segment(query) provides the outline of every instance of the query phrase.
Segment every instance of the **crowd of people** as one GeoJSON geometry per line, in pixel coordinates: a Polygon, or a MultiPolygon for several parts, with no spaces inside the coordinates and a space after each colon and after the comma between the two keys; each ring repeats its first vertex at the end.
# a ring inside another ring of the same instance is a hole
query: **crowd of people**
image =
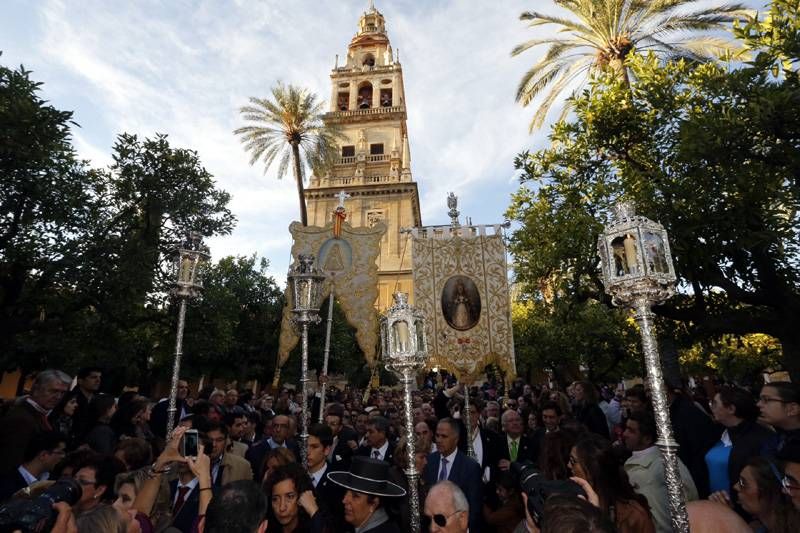
{"type": "MultiPolygon", "coordinates": [[[[102,393],[102,369],[84,368],[74,378],[56,369],[38,373],[29,393],[4,404],[0,428],[0,531],[25,530],[7,521],[11,504],[34,500],[64,479],[81,488],[75,502],[54,502],[52,531],[106,533],[130,531],[332,533],[397,533],[414,529],[435,532],[672,532],[663,460],[649,391],[640,385],[629,388],[578,381],[562,389],[515,380],[508,386],[491,381],[465,388],[448,374],[429,374],[412,396],[416,479],[411,479],[402,390],[386,387],[370,390],[329,387],[321,415],[319,392],[308,399],[311,407],[304,467],[300,424],[302,395],[284,387],[273,394],[208,387],[192,393],[188,382],[179,381],[173,432],[167,436],[168,402],[127,391],[117,395],[102,393]],[[197,433],[200,443],[195,453],[185,453],[186,432],[197,433]],[[420,506],[416,512],[409,497],[409,479],[416,483],[420,506]]],[[[724,384],[690,390],[668,387],[670,421],[679,449],[681,479],[692,531],[789,533],[800,525],[800,385],[774,381],[756,391],[724,384]]]]}

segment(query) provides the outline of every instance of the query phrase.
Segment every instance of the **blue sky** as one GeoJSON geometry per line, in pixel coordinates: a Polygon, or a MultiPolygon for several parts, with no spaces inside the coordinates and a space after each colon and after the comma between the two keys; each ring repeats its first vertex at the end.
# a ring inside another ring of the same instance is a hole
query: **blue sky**
{"type": "MultiPolygon", "coordinates": [[[[249,159],[232,131],[241,124],[238,109],[251,96],[266,96],[277,80],[306,87],[327,100],[330,93],[329,75],[336,53],[342,58],[368,0],[112,1],[4,0],[0,9],[0,62],[8,66],[24,64],[44,86],[42,94],[58,108],[72,111],[80,127],[73,130],[74,143],[81,156],[98,166],[108,165],[115,137],[123,131],[149,137],[158,132],[168,134],[172,145],[197,150],[204,165],[233,197],[230,206],[239,221],[232,235],[210,239],[213,257],[257,254],[270,260],[270,271],[282,286],[290,257],[289,223],[297,218],[296,191],[291,179],[277,180],[273,171],[264,176],[261,167],[249,167],[249,159]]],[[[399,52],[404,71],[413,174],[419,185],[424,225],[449,223],[445,198],[450,190],[459,196],[460,211],[477,223],[501,222],[512,192],[519,187],[512,160],[519,151],[545,146],[546,130],[530,136],[527,126],[533,110],[521,108],[513,100],[518,80],[543,52],[537,49],[513,59],[509,53],[513,46],[536,35],[517,19],[523,10],[556,11],[550,0],[455,1],[376,0],[376,7],[384,14],[393,48],[399,52]]],[[[542,28],[536,31],[543,35],[553,30],[542,28]]]]}

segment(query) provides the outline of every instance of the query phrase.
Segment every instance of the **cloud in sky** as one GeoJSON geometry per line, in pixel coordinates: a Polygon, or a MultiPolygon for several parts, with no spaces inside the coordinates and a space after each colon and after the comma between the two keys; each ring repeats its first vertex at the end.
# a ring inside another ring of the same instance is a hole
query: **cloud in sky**
{"type": "MultiPolygon", "coordinates": [[[[276,180],[273,170],[264,177],[262,168],[248,166],[249,157],[231,131],[241,124],[237,110],[251,96],[266,96],[277,80],[307,87],[327,101],[335,53],[342,57],[368,1],[273,0],[228,2],[88,0],[83,1],[45,0],[35,2],[12,0],[4,3],[4,16],[0,23],[0,48],[4,65],[25,64],[44,85],[43,94],[59,108],[73,110],[81,127],[74,132],[76,150],[96,166],[108,165],[115,136],[124,131],[144,136],[167,132],[173,145],[194,149],[220,186],[232,194],[231,207],[240,222],[232,235],[211,239],[213,256],[258,254],[271,260],[271,271],[281,282],[289,262],[288,224],[298,216],[296,193],[291,179],[276,180]]],[[[512,162],[516,152],[544,145],[545,134],[528,135],[527,128],[533,109],[518,107],[513,96],[519,79],[541,54],[538,49],[512,59],[509,54],[513,46],[536,35],[517,18],[522,11],[535,7],[523,0],[497,2],[452,0],[425,2],[413,0],[376,0],[376,7],[384,14],[393,48],[400,51],[406,91],[413,174],[419,184],[424,224],[447,224],[445,194],[451,190],[459,196],[461,212],[477,223],[499,222],[517,185],[512,162]]],[[[534,6],[557,14],[550,1],[534,6]]],[[[539,27],[541,35],[552,30],[539,27]]]]}

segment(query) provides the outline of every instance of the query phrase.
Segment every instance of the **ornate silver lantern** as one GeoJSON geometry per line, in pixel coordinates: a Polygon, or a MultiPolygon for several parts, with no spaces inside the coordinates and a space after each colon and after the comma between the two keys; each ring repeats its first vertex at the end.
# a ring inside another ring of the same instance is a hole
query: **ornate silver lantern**
{"type": "Polygon", "coordinates": [[[668,403],[656,338],[651,306],[668,300],[675,293],[674,284],[676,279],[666,231],[661,224],[635,214],[634,205],[629,202],[622,202],[614,208],[614,218],[598,239],[598,249],[601,261],[603,282],[615,305],[632,308],[641,333],[648,382],[652,393],[657,429],[657,444],[664,458],[666,483],[668,491],[671,518],[675,532],[689,532],[689,526],[677,454],[678,444],[673,437],[668,403]]]}
{"type": "Polygon", "coordinates": [[[177,410],[176,403],[178,382],[180,378],[180,372],[187,300],[199,296],[203,287],[203,279],[204,267],[210,258],[209,248],[203,244],[201,234],[196,231],[191,231],[186,234],[186,239],[177,247],[172,265],[175,285],[171,293],[180,300],[176,338],[176,342],[168,408],[166,435],[168,440],[174,428],[175,416],[177,410]]]}
{"type": "MultiPolygon", "coordinates": [[[[426,363],[428,352],[427,339],[423,314],[408,304],[408,295],[404,293],[394,293],[394,304],[381,318],[380,327],[383,357],[387,368],[398,376],[404,389],[405,437],[407,442],[408,464],[406,471],[409,487],[411,517],[418,517],[420,513],[420,506],[418,490],[419,473],[416,468],[415,434],[413,426],[412,385],[415,381],[416,375],[426,363]]],[[[412,532],[419,533],[419,520],[411,520],[412,532]]]]}
{"type": "Polygon", "coordinates": [[[308,421],[309,421],[308,402],[308,327],[310,323],[318,323],[320,319],[319,315],[324,277],[315,267],[315,257],[311,255],[299,255],[297,262],[294,267],[289,270],[288,278],[289,294],[291,301],[295,324],[299,325],[301,329],[302,348],[301,365],[301,389],[302,393],[301,414],[301,457],[303,466],[307,468],[308,421]]]}

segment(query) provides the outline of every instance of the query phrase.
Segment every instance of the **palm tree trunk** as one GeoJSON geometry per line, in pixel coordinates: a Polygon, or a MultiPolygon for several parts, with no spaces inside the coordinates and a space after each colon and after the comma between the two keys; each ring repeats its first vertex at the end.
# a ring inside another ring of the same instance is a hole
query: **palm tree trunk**
{"type": "Polygon", "coordinates": [[[300,206],[300,210],[301,222],[303,226],[308,226],[307,215],[307,210],[305,200],[303,178],[302,180],[301,164],[299,148],[299,143],[291,143],[295,179],[296,183],[300,206]]]}

